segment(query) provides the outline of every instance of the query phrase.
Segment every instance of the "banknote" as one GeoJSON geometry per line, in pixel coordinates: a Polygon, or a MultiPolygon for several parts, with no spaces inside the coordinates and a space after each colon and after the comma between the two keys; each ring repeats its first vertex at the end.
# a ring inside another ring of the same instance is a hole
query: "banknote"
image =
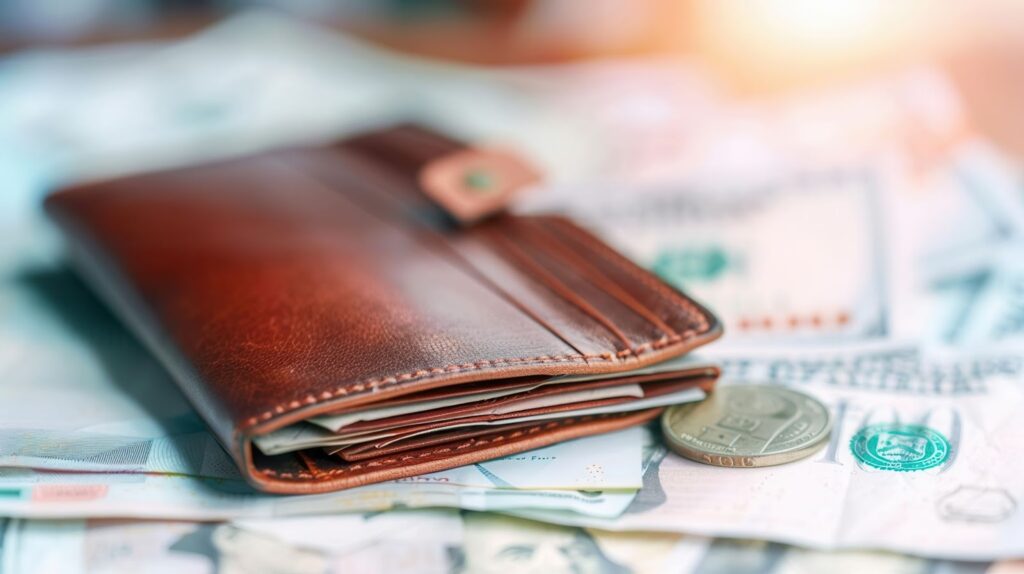
{"type": "Polygon", "coordinates": [[[639,428],[630,429],[582,438],[466,466],[399,480],[399,483],[443,484],[497,489],[600,490],[636,490],[642,485],[642,447],[646,430],[639,428]]]}
{"type": "Polygon", "coordinates": [[[961,346],[976,347],[994,343],[1019,339],[1024,331],[1024,267],[1020,262],[1024,249],[1024,242],[1018,237],[988,244],[977,251],[984,251],[984,257],[977,258],[974,265],[944,270],[943,274],[934,279],[937,288],[943,288],[947,294],[959,292],[960,301],[950,301],[948,308],[957,315],[947,332],[947,341],[961,346]]]}
{"type": "MultiPolygon", "coordinates": [[[[989,244],[1019,239],[1024,231],[1024,198],[1018,174],[1005,153],[981,138],[972,138],[964,141],[950,151],[949,162],[945,169],[961,194],[981,212],[981,221],[972,233],[982,236],[974,240],[978,244],[989,244]]],[[[959,238],[933,236],[930,241],[939,260],[954,253],[957,248],[972,247],[968,242],[971,238],[958,233],[959,238]]],[[[938,262],[928,261],[932,266],[938,262]]],[[[962,213],[961,218],[966,219],[962,213]]]]}
{"type": "Polygon", "coordinates": [[[983,354],[949,350],[931,351],[888,343],[830,350],[778,349],[763,352],[751,350],[730,358],[725,348],[716,355],[726,368],[723,382],[758,381],[792,385],[819,398],[831,408],[834,426],[830,441],[818,454],[803,461],[771,468],[728,469],[703,465],[669,454],[645,474],[642,494],[617,519],[592,519],[565,513],[521,511],[520,516],[605,529],[685,532],[717,536],[756,538],[820,548],[877,548],[924,556],[964,560],[987,560],[1019,556],[1024,550],[1024,516],[1019,507],[1024,492],[1018,479],[1024,445],[1016,422],[1024,397],[1020,381],[1024,368],[1019,348],[989,349],[983,354]]]}
{"type": "Polygon", "coordinates": [[[620,514],[634,498],[642,482],[643,467],[651,461],[653,436],[647,428],[636,427],[612,433],[579,439],[478,464],[322,495],[276,496],[259,493],[239,479],[202,477],[171,474],[53,472],[21,468],[0,468],[0,515],[49,518],[98,517],[166,518],[184,520],[218,520],[376,511],[398,508],[449,507],[478,510],[504,510],[516,508],[540,508],[566,510],[587,515],[610,517],[620,514]]]}
{"type": "MultiPolygon", "coordinates": [[[[354,433],[349,435],[330,432],[318,426],[307,423],[298,423],[270,433],[254,437],[253,441],[261,451],[267,454],[276,454],[314,447],[331,447],[362,443],[370,441],[378,441],[383,444],[402,438],[417,436],[431,431],[403,434],[400,429],[384,430],[379,433],[373,432],[354,433]]],[[[651,397],[641,398],[627,402],[595,407],[541,414],[484,422],[460,423],[456,421],[443,429],[495,426],[499,427],[505,425],[561,418],[569,415],[580,416],[628,412],[701,400],[707,395],[699,388],[691,388],[651,397]]],[[[591,391],[583,391],[579,394],[586,394],[591,391]]]]}
{"type": "Polygon", "coordinates": [[[613,517],[621,514],[637,494],[637,490],[565,490],[504,488],[464,486],[419,477],[315,495],[277,496],[258,493],[241,481],[168,475],[78,473],[58,473],[25,469],[0,469],[0,515],[13,517],[58,518],[114,517],[123,518],[161,518],[179,520],[219,520],[378,511],[400,508],[448,507],[475,510],[506,510],[518,508],[532,508],[566,510],[583,515],[613,517]]]}
{"type": "MultiPolygon", "coordinates": [[[[538,408],[565,405],[586,401],[609,398],[643,398],[643,389],[637,384],[621,385],[569,392],[523,400],[491,407],[479,413],[486,415],[504,415],[538,408]]],[[[340,435],[358,437],[365,433],[347,431],[340,427],[334,428],[330,425],[325,427],[340,435]]],[[[401,431],[400,422],[390,428],[401,431]]],[[[423,411],[430,410],[431,405],[423,405],[423,411]]],[[[486,396],[491,393],[482,393],[486,396]]]]}
{"type": "Polygon", "coordinates": [[[889,287],[891,335],[900,338],[912,338],[944,344],[964,344],[965,329],[976,329],[966,322],[979,323],[974,305],[983,299],[989,280],[1020,248],[1020,237],[1024,230],[1024,204],[1016,181],[1003,155],[985,142],[976,138],[965,140],[947,151],[948,161],[925,178],[916,177],[905,169],[885,171],[889,189],[895,191],[885,197],[885,212],[888,219],[886,245],[890,260],[889,287]]]}
{"type": "Polygon", "coordinates": [[[959,562],[917,558],[881,552],[819,552],[776,543],[709,538],[668,533],[625,533],[553,525],[488,513],[429,510],[225,523],[145,522],[97,520],[60,522],[32,520],[10,520],[6,530],[0,525],[0,561],[6,574],[30,574],[144,571],[247,574],[271,571],[283,574],[382,573],[401,571],[453,574],[497,572],[542,572],[546,574],[651,574],[691,572],[697,574],[796,574],[810,572],[901,574],[1013,574],[1013,563],[959,562]]]}
{"type": "Polygon", "coordinates": [[[814,572],[901,574],[911,573],[982,574],[997,565],[989,562],[934,560],[882,552],[855,551],[833,552],[810,550],[777,543],[647,532],[613,532],[589,528],[563,527],[482,513],[466,513],[464,517],[464,537],[463,550],[467,571],[475,572],[642,573],[657,574],[667,572],[702,574],[796,574],[814,572]]]}
{"type": "Polygon", "coordinates": [[[279,520],[264,524],[257,522],[238,524],[181,522],[73,521],[12,521],[7,531],[8,546],[0,558],[4,573],[82,574],[100,572],[163,572],[215,574],[222,573],[240,574],[274,572],[285,574],[322,574],[330,572],[384,573],[402,571],[448,574],[458,562],[462,547],[462,520],[457,512],[443,511],[400,512],[331,517],[327,520],[279,520]]]}
{"type": "Polygon", "coordinates": [[[462,547],[465,561],[465,571],[484,574],[511,572],[543,573],[552,572],[624,573],[629,572],[685,572],[681,564],[673,564],[673,554],[686,538],[673,534],[607,533],[540,523],[487,513],[466,513],[464,517],[464,539],[462,547]]]}
{"type": "Polygon", "coordinates": [[[1021,250],[993,272],[985,286],[978,295],[972,313],[965,323],[958,342],[967,345],[982,345],[996,341],[1019,339],[1024,333],[1024,272],[1021,268],[1020,257],[1024,250],[1021,250]]]}

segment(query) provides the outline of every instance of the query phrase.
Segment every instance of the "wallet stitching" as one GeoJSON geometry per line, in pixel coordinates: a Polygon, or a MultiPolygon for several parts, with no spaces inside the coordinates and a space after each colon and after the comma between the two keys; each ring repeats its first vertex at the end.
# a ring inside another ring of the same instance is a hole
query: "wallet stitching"
{"type": "Polygon", "coordinates": [[[294,400],[287,403],[282,403],[270,410],[248,419],[247,426],[252,426],[261,421],[270,420],[275,414],[279,415],[306,405],[311,405],[355,392],[374,389],[383,386],[441,375],[473,371],[492,367],[536,363],[551,363],[593,360],[614,361],[612,353],[601,354],[572,354],[551,356],[547,355],[522,358],[509,358],[490,360],[483,360],[472,363],[454,364],[436,368],[418,370],[382,378],[368,379],[358,383],[344,385],[335,389],[321,392],[318,396],[308,395],[301,400],[294,400]]]}
{"type": "Polygon", "coordinates": [[[312,405],[341,396],[385,386],[443,375],[480,370],[508,365],[538,364],[589,361],[612,361],[640,355],[653,350],[659,350],[688,339],[697,333],[691,329],[683,332],[681,336],[666,337],[615,353],[589,354],[571,354],[551,356],[547,355],[537,357],[484,360],[473,363],[455,364],[439,368],[423,369],[383,378],[368,379],[358,383],[345,385],[335,389],[321,392],[318,396],[310,394],[302,399],[279,404],[275,407],[247,420],[242,432],[261,422],[302,407],[312,405]]]}
{"type": "Polygon", "coordinates": [[[440,447],[414,454],[401,455],[383,459],[357,463],[341,468],[320,471],[315,474],[307,471],[285,472],[279,472],[272,469],[256,469],[262,474],[284,479],[326,480],[364,468],[381,469],[405,464],[414,459],[423,459],[440,454],[444,454],[474,446],[479,446],[516,439],[526,435],[536,434],[543,430],[549,430],[577,423],[581,423],[620,416],[620,414],[604,414],[558,419],[508,433],[501,433],[493,437],[478,439],[471,438],[458,445],[440,447]]]}

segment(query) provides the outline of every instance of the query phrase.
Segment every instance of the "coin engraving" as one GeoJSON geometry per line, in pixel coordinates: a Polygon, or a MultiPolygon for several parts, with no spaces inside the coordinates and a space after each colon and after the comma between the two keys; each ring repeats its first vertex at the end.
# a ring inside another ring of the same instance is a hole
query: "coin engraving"
{"type": "Polygon", "coordinates": [[[749,468],[785,463],[810,455],[826,443],[831,427],[831,418],[827,408],[817,400],[804,393],[776,385],[737,385],[724,386],[713,393],[704,401],[671,407],[663,416],[662,425],[666,441],[673,450],[688,458],[716,466],[749,468]]]}

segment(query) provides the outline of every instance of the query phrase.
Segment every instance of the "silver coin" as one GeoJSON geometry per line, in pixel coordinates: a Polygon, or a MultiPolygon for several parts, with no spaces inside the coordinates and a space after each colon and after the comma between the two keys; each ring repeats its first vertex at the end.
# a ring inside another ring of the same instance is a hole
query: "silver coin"
{"type": "Polygon", "coordinates": [[[662,416],[663,435],[670,448],[684,457],[707,464],[728,467],[763,467],[791,462],[811,455],[826,443],[831,429],[831,415],[823,403],[805,393],[774,385],[737,384],[719,387],[703,401],[670,407],[662,416]]]}

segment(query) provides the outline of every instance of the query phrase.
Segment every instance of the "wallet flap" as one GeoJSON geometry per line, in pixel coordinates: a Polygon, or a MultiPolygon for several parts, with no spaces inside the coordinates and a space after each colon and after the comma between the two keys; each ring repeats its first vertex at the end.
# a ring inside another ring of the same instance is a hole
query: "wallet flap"
{"type": "MultiPolygon", "coordinates": [[[[621,256],[564,218],[500,216],[466,229],[454,224],[419,187],[418,168],[452,148],[437,144],[433,152],[383,154],[388,137],[361,138],[327,148],[273,152],[247,158],[84,185],[52,195],[45,206],[70,237],[71,251],[87,278],[173,372],[188,397],[255,484],[270,491],[306,490],[281,474],[291,462],[254,454],[249,438],[314,416],[460,384],[546,375],[585,374],[626,371],[682,354],[719,336],[720,325],[708,311],[621,256]]],[[[610,428],[639,416],[634,413],[566,423],[546,433],[553,437],[577,436],[582,428],[610,428]]],[[[321,490],[360,482],[330,474],[321,490]]]]}

